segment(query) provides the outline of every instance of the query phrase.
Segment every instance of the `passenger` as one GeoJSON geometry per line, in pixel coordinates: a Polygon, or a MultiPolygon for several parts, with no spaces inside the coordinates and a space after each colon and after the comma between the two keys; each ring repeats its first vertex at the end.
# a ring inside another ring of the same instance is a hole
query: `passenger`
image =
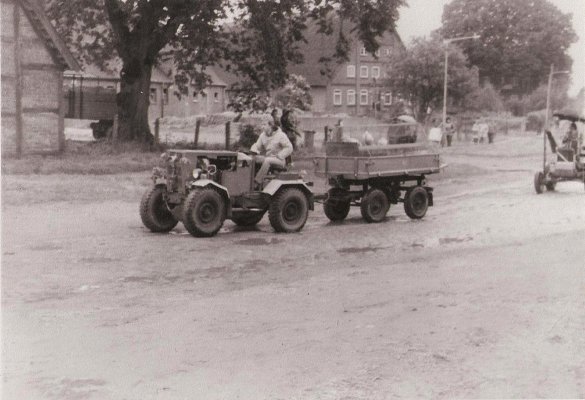
{"type": "Polygon", "coordinates": [[[292,144],[295,151],[297,148],[297,142],[301,135],[296,126],[296,121],[294,117],[293,110],[289,109],[283,109],[282,115],[280,119],[280,125],[285,133],[292,144]]]}
{"type": "Polygon", "coordinates": [[[286,167],[286,158],[292,154],[293,150],[292,144],[285,133],[279,127],[273,119],[268,122],[269,128],[261,134],[257,141],[251,147],[250,151],[259,155],[255,161],[263,163],[255,177],[255,181],[258,185],[262,185],[264,179],[268,173],[271,166],[286,167]]]}

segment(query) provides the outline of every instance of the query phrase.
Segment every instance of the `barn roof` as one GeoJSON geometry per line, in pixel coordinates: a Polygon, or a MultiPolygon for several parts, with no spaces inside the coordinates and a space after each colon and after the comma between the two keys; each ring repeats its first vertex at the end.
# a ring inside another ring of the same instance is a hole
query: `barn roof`
{"type": "Polygon", "coordinates": [[[77,71],[80,70],[80,66],[69,50],[60,36],[52,25],[45,13],[36,0],[17,0],[28,17],[31,21],[34,28],[45,43],[48,49],[58,62],[68,69],[77,71]]]}

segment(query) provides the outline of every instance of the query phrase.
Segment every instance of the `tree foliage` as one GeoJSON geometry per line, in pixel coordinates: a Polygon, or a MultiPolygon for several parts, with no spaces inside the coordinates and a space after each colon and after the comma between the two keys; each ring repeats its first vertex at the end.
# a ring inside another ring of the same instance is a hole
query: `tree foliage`
{"type": "MultiPolygon", "coordinates": [[[[309,19],[316,19],[322,33],[331,33],[332,17],[340,18],[355,27],[356,34],[372,54],[378,47],[378,39],[385,31],[394,30],[398,6],[405,4],[403,0],[148,0],[47,0],[48,13],[69,45],[84,62],[105,66],[113,59],[119,58],[122,62],[121,85],[118,101],[118,111],[120,122],[120,137],[126,139],[151,138],[147,120],[149,84],[153,66],[165,59],[173,60],[177,73],[177,83],[183,87],[194,82],[203,87],[207,79],[205,67],[221,63],[227,69],[241,76],[248,86],[265,93],[284,84],[287,77],[286,68],[289,63],[303,61],[298,47],[309,19]]],[[[345,56],[342,45],[338,50],[338,57],[345,56]]],[[[339,36],[339,43],[347,39],[339,36]]]]}
{"type": "MultiPolygon", "coordinates": [[[[388,65],[388,78],[385,83],[395,94],[410,101],[413,105],[414,111],[418,119],[423,118],[428,107],[439,109],[442,105],[444,85],[444,60],[445,48],[442,42],[437,37],[430,39],[416,38],[403,52],[392,56],[388,65]]],[[[474,91],[478,86],[478,74],[476,68],[467,66],[467,59],[463,53],[457,46],[449,45],[448,50],[449,57],[448,62],[448,100],[454,104],[461,104],[468,94],[474,91]]]]}
{"type": "Polygon", "coordinates": [[[551,64],[555,65],[556,69],[570,69],[571,61],[567,53],[569,47],[577,38],[571,23],[572,15],[563,13],[546,0],[516,0],[512,1],[490,0],[453,0],[444,7],[442,33],[444,38],[460,37],[479,33],[480,39],[459,42],[472,65],[478,65],[481,79],[487,78],[497,89],[508,89],[520,94],[529,93],[546,80],[551,64]]]}

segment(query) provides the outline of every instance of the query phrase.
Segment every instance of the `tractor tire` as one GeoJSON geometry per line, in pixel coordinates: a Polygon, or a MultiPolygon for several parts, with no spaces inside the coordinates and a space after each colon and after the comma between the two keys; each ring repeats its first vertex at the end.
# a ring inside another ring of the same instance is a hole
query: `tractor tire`
{"type": "Polygon", "coordinates": [[[350,200],[340,200],[335,197],[340,197],[346,194],[345,190],[338,188],[333,188],[328,191],[328,196],[327,200],[323,203],[324,212],[328,219],[334,222],[344,220],[347,216],[349,212],[350,208],[350,200]]]}
{"type": "Polygon", "coordinates": [[[190,192],[185,201],[183,223],[188,232],[195,237],[210,237],[215,235],[220,229],[224,222],[226,214],[226,205],[222,196],[215,190],[211,188],[199,188],[190,192]]]}
{"type": "Polygon", "coordinates": [[[232,216],[231,220],[237,225],[245,227],[253,226],[259,223],[262,219],[264,215],[264,212],[251,212],[244,214],[240,214],[236,216],[232,216]]]}
{"type": "Polygon", "coordinates": [[[370,223],[377,223],[384,220],[389,209],[390,205],[388,198],[382,190],[375,188],[371,188],[363,197],[361,201],[360,208],[363,219],[370,223]]]}
{"type": "Polygon", "coordinates": [[[409,218],[414,219],[420,219],[424,217],[428,209],[429,203],[429,199],[427,191],[424,187],[420,186],[415,187],[410,189],[406,192],[404,200],[404,206],[405,212],[409,218]]]}
{"type": "Polygon", "coordinates": [[[285,188],[278,192],[272,199],[268,212],[271,225],[276,232],[289,233],[300,231],[304,226],[308,217],[309,203],[306,195],[302,190],[295,188],[285,188]]]}
{"type": "Polygon", "coordinates": [[[543,173],[541,172],[537,172],[534,177],[534,187],[537,194],[541,194],[544,192],[545,184],[545,178],[543,173]]]}
{"type": "Polygon", "coordinates": [[[157,186],[146,191],[142,197],[140,205],[140,215],[143,223],[150,231],[159,233],[162,232],[168,232],[176,226],[178,222],[169,209],[164,199],[164,194],[166,190],[164,187],[157,186]]]}

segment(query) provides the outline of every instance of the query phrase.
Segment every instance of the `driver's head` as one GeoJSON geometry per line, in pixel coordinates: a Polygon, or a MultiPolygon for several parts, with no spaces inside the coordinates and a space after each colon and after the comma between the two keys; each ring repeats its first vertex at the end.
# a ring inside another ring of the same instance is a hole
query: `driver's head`
{"type": "Polygon", "coordinates": [[[278,129],[278,125],[275,121],[271,120],[268,123],[268,129],[266,133],[270,136],[272,136],[278,129]]]}
{"type": "Polygon", "coordinates": [[[577,126],[575,122],[572,122],[570,126],[570,130],[577,130],[577,126]]]}

